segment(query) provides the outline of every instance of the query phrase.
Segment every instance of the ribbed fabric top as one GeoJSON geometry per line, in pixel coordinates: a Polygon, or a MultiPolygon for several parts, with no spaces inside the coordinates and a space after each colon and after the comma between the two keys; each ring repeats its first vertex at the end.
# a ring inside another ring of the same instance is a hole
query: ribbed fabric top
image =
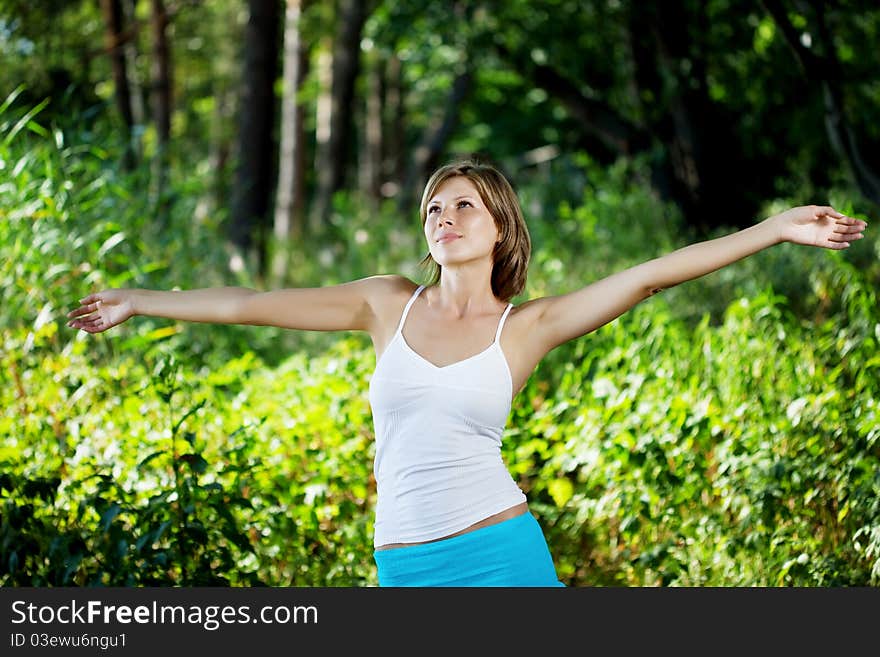
{"type": "Polygon", "coordinates": [[[494,514],[525,501],[526,497],[513,480],[501,457],[501,437],[511,409],[512,381],[509,368],[499,342],[502,329],[512,304],[508,305],[501,317],[493,343],[478,354],[442,367],[436,366],[416,352],[407,343],[402,332],[407,315],[424,286],[419,286],[406,304],[396,331],[377,364],[369,386],[369,398],[375,427],[376,445],[374,473],[378,488],[374,538],[375,547],[390,543],[426,541],[450,535],[494,514]]]}

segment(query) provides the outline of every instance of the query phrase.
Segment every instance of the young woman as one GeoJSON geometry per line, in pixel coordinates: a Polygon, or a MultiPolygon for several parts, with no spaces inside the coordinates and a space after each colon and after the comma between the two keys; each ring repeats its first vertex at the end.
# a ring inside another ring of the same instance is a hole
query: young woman
{"type": "Polygon", "coordinates": [[[501,458],[501,438],[514,398],[541,359],[555,347],[595,330],[657,292],[707,274],[781,241],[839,250],[862,238],[866,224],[826,206],[794,207],[739,232],[691,245],[620,272],[568,294],[532,299],[514,307],[509,301],[524,290],[531,244],[517,196],[505,177],[491,165],[462,160],[439,168],[427,182],[419,210],[434,272],[426,286],[397,275],[374,276],[324,288],[283,289],[265,292],[233,287],[177,291],[109,289],[86,296],[70,314],[69,326],[91,333],[102,332],[138,314],[188,321],[261,325],[320,331],[357,330],[370,333],[378,362],[368,390],[377,438],[374,469],[378,487],[375,522],[374,551],[380,586],[560,586],[543,532],[501,458]]]}

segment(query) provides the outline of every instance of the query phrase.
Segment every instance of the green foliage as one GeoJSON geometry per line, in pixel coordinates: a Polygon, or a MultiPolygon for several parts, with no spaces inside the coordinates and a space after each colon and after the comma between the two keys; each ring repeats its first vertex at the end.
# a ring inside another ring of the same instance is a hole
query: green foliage
{"type": "MultiPolygon", "coordinates": [[[[2,510],[0,529],[0,583],[18,585],[356,585],[374,578],[370,557],[371,506],[374,490],[369,479],[369,416],[364,407],[350,401],[350,386],[343,374],[364,376],[364,353],[342,343],[333,355],[307,363],[301,356],[273,371],[250,356],[232,362],[195,385],[186,382],[201,379],[168,356],[148,369],[128,355],[78,390],[69,408],[71,419],[48,432],[39,422],[16,427],[13,416],[4,416],[4,448],[0,451],[2,510]],[[129,381],[149,382],[134,394],[125,393],[129,381]],[[114,387],[123,389],[119,396],[103,392],[114,387]],[[239,391],[243,377],[253,385],[239,391]]],[[[60,356],[43,361],[51,370],[89,370],[84,354],[72,359],[60,356]]],[[[61,414],[57,404],[26,412],[12,403],[22,419],[61,414]]],[[[5,355],[3,365],[16,367],[17,353],[5,355]]]]}
{"type": "MultiPolygon", "coordinates": [[[[217,246],[220,217],[194,211],[211,190],[197,169],[174,172],[170,230],[158,231],[150,218],[149,172],[118,172],[110,154],[122,150],[107,136],[103,151],[75,132],[40,123],[38,106],[20,107],[12,98],[0,115],[0,282],[7,292],[0,320],[0,585],[263,585],[360,586],[376,584],[371,542],[374,503],[372,423],[366,393],[375,357],[365,336],[297,335],[265,327],[206,326],[139,317],[106,334],[91,336],[64,328],[64,312],[88,290],[121,285],[166,289],[229,285],[225,251],[217,246]]],[[[840,254],[782,246],[653,298],[595,333],[553,350],[514,403],[503,455],[546,531],[561,577],[571,585],[880,585],[880,478],[878,474],[878,370],[877,241],[869,237],[840,254]]],[[[548,170],[529,173],[520,188],[536,244],[527,296],[566,291],[688,242],[677,215],[645,190],[643,165],[636,160],[605,169],[586,158],[559,159],[548,170]]],[[[316,286],[394,270],[417,278],[423,247],[416,217],[401,219],[390,205],[374,210],[351,194],[337,196],[332,231],[292,250],[289,282],[316,286]]],[[[842,191],[839,205],[863,206],[842,191]]]]}
{"type": "Polygon", "coordinates": [[[877,385],[869,373],[875,366],[880,324],[873,291],[860,278],[849,278],[838,294],[862,297],[834,320],[815,326],[791,316],[782,297],[768,292],[730,304],[723,325],[713,328],[707,318],[693,329],[653,301],[566,349],[564,373],[558,386],[536,407],[534,396],[521,398],[512,456],[531,487],[532,506],[542,509],[563,575],[584,583],[656,585],[876,585],[876,540],[866,541],[878,522],[876,458],[878,454],[877,385]],[[868,334],[852,331],[859,323],[876,327],[868,334]]]}

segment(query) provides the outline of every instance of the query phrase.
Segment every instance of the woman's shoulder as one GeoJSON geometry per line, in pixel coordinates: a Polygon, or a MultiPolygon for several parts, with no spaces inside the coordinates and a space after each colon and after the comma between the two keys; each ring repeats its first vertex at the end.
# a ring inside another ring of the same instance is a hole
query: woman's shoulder
{"type": "Polygon", "coordinates": [[[363,283],[367,284],[370,304],[378,314],[393,313],[399,310],[398,306],[405,304],[407,299],[415,292],[419,285],[408,278],[397,274],[382,274],[363,279],[363,283]]]}
{"type": "Polygon", "coordinates": [[[411,295],[420,286],[408,278],[404,276],[396,274],[382,274],[363,279],[363,283],[368,283],[372,293],[384,297],[393,297],[403,295],[411,295]]]}
{"type": "Polygon", "coordinates": [[[405,276],[395,274],[374,275],[360,281],[366,288],[365,296],[377,321],[373,328],[374,338],[378,335],[380,342],[387,338],[381,337],[393,331],[404,306],[415,291],[420,286],[405,276]]]}
{"type": "Polygon", "coordinates": [[[539,297],[535,298],[520,300],[514,304],[511,299],[512,307],[510,311],[508,322],[513,326],[519,327],[523,331],[523,335],[527,335],[538,323],[544,310],[546,302],[546,297],[539,297]]]}

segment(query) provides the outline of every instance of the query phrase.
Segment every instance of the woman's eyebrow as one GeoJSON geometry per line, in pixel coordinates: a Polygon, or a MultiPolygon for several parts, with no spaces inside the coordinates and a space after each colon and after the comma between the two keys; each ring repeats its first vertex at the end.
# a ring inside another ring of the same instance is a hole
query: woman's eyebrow
{"type": "MultiPolygon", "coordinates": [[[[470,199],[474,198],[470,195],[462,195],[451,200],[456,201],[464,199],[470,199]]],[[[429,204],[432,203],[439,202],[437,198],[430,200],[429,204]]]]}

